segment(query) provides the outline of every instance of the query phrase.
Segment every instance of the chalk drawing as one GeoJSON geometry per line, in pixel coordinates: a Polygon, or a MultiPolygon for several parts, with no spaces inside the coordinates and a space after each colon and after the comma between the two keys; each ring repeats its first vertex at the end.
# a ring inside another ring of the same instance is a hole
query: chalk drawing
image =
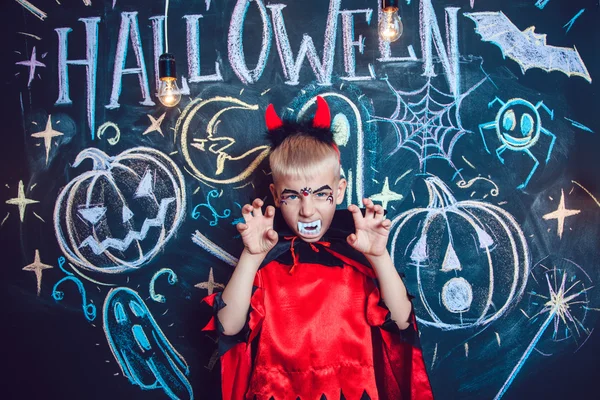
{"type": "Polygon", "coordinates": [[[228,218],[231,214],[231,210],[226,208],[223,212],[223,215],[220,215],[210,203],[211,198],[215,199],[220,197],[218,190],[211,190],[207,195],[206,199],[206,203],[199,204],[194,207],[191,214],[192,218],[197,219],[199,218],[201,214],[198,210],[199,207],[204,207],[211,211],[213,220],[209,222],[210,226],[216,226],[218,223],[218,219],[228,218]]]}
{"type": "Polygon", "coordinates": [[[27,86],[30,87],[31,83],[34,79],[35,73],[37,67],[45,67],[47,66],[43,63],[37,60],[36,51],[36,47],[34,46],[32,50],[32,52],[31,56],[29,60],[16,62],[15,64],[20,65],[27,66],[29,69],[29,73],[28,82],[27,86]]]}
{"type": "Polygon", "coordinates": [[[39,201],[27,198],[25,194],[24,185],[22,179],[18,185],[18,193],[16,198],[12,198],[5,201],[6,204],[13,205],[17,206],[19,210],[19,215],[21,223],[24,222],[26,207],[32,204],[39,203],[39,201]]]}
{"type": "Polygon", "coordinates": [[[556,219],[557,223],[557,235],[561,240],[564,230],[565,219],[568,217],[579,214],[581,210],[575,209],[567,209],[565,205],[564,191],[565,190],[561,189],[561,196],[558,207],[555,211],[546,214],[541,217],[545,220],[549,220],[556,219]]]}
{"type": "Polygon", "coordinates": [[[215,282],[214,277],[213,270],[212,266],[209,271],[209,276],[207,281],[196,284],[196,285],[193,286],[200,289],[207,289],[208,293],[208,295],[212,295],[215,289],[215,288],[224,289],[225,285],[220,283],[215,282]]]}
{"type": "Polygon", "coordinates": [[[157,279],[161,276],[167,274],[168,276],[168,283],[173,286],[178,280],[176,273],[172,270],[168,268],[162,268],[154,274],[150,281],[149,288],[149,292],[152,299],[157,302],[164,303],[166,302],[166,298],[162,295],[155,292],[155,284],[157,279]]]}
{"type": "Polygon", "coordinates": [[[63,136],[63,133],[52,128],[51,114],[49,115],[45,129],[42,131],[31,134],[31,137],[36,138],[40,138],[44,139],[44,143],[46,156],[46,166],[48,163],[50,150],[53,138],[63,136]]]}
{"type": "Polygon", "coordinates": [[[151,124],[142,134],[142,135],[146,135],[149,133],[156,131],[162,136],[164,137],[164,135],[161,128],[161,125],[166,115],[165,111],[158,119],[156,119],[151,115],[149,114],[147,115],[151,122],[151,124]]]}
{"type": "Polygon", "coordinates": [[[39,296],[41,291],[42,275],[43,270],[50,269],[54,267],[47,264],[42,263],[40,257],[39,250],[35,250],[34,262],[22,268],[22,270],[27,271],[34,272],[36,276],[37,292],[37,296],[39,296]]]}

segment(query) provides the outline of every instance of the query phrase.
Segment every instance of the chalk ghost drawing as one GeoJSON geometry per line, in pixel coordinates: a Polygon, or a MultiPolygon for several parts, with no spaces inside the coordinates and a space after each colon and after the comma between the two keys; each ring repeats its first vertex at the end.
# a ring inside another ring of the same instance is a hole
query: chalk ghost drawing
{"type": "Polygon", "coordinates": [[[186,362],[170,343],[154,319],[146,305],[136,292],[128,288],[120,287],[109,292],[104,303],[103,316],[104,329],[109,346],[123,373],[133,385],[137,385],[146,390],[155,389],[161,389],[172,399],[193,399],[193,393],[192,388],[186,376],[189,372],[189,368],[186,362]]]}
{"type": "Polygon", "coordinates": [[[139,268],[152,259],[164,246],[174,234],[184,218],[185,208],[185,187],[182,174],[170,158],[159,151],[145,147],[136,147],[111,158],[99,149],[89,148],[79,153],[73,164],[75,168],[88,159],[93,161],[92,170],[85,172],[71,180],[58,196],[54,211],[54,224],[56,236],[61,249],[68,259],[77,266],[87,270],[103,273],[121,273],[139,268]]]}
{"type": "Polygon", "coordinates": [[[480,201],[457,201],[448,188],[439,178],[431,176],[424,179],[429,195],[429,201],[427,207],[411,209],[392,219],[391,252],[395,265],[406,265],[407,274],[411,274],[409,291],[416,296],[413,302],[418,319],[423,325],[432,326],[444,330],[475,328],[489,324],[505,313],[522,297],[530,267],[528,247],[523,232],[513,217],[500,207],[480,201]]]}

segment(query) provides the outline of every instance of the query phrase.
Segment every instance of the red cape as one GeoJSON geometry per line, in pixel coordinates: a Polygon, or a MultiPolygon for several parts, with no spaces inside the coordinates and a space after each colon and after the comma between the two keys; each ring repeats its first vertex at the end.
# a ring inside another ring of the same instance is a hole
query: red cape
{"type": "Polygon", "coordinates": [[[256,275],[247,323],[242,332],[234,336],[225,336],[215,313],[225,305],[218,292],[202,300],[214,308],[214,316],[203,330],[219,331],[219,348],[221,355],[222,394],[224,400],[270,400],[272,396],[276,400],[320,400],[323,393],[328,400],[339,400],[341,391],[347,400],[359,400],[365,391],[372,400],[432,399],[433,395],[423,360],[415,316],[411,312],[411,326],[401,331],[390,317],[390,313],[381,298],[374,272],[361,254],[353,250],[345,241],[348,231],[353,231],[352,217],[337,211],[326,241],[311,244],[285,236],[287,227],[283,224],[275,230],[280,233],[280,242],[269,254],[256,275]]]}

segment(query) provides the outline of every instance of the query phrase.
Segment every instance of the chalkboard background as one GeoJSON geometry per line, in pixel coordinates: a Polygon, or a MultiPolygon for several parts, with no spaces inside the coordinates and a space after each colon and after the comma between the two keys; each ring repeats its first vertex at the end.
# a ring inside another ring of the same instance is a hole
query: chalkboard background
{"type": "Polygon", "coordinates": [[[164,5],[161,1],[5,1],[2,16],[3,113],[0,226],[3,259],[2,268],[3,398],[220,398],[214,339],[199,330],[209,317],[199,300],[226,284],[242,246],[235,229],[242,203],[269,194],[262,115],[269,102],[286,118],[311,118],[317,93],[330,102],[349,188],[343,207],[365,195],[385,205],[394,223],[390,246],[397,268],[406,274],[406,285],[414,295],[426,362],[437,398],[590,398],[600,376],[598,320],[600,301],[598,248],[600,225],[600,183],[597,152],[600,146],[596,81],[599,70],[598,2],[585,0],[455,1],[408,0],[399,2],[405,33],[399,41],[387,47],[377,39],[378,1],[319,1],[171,1],[168,20],[169,50],[177,57],[178,81],[186,93],[176,109],[163,108],[156,98],[156,58],[161,54],[164,5]],[[138,342],[144,331],[149,343],[138,342]]]}

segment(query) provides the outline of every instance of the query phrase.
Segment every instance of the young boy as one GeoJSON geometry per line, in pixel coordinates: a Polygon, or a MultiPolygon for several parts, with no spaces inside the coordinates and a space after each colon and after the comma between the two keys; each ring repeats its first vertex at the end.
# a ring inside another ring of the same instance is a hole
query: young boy
{"type": "Polygon", "coordinates": [[[353,204],[345,211],[336,211],[336,205],[342,203],[347,182],[340,177],[339,151],[333,140],[328,105],[318,96],[316,114],[312,126],[280,121],[271,104],[267,110],[267,125],[272,146],[270,159],[273,181],[270,187],[278,212],[271,205],[262,212],[263,202],[257,199],[242,208],[244,222],[237,226],[245,246],[233,275],[224,290],[205,299],[218,314],[205,328],[220,331],[223,399],[296,400],[422,399],[433,398],[419,346],[415,320],[408,294],[386,248],[391,222],[385,218],[383,208],[364,198],[365,213],[353,204]]]}

